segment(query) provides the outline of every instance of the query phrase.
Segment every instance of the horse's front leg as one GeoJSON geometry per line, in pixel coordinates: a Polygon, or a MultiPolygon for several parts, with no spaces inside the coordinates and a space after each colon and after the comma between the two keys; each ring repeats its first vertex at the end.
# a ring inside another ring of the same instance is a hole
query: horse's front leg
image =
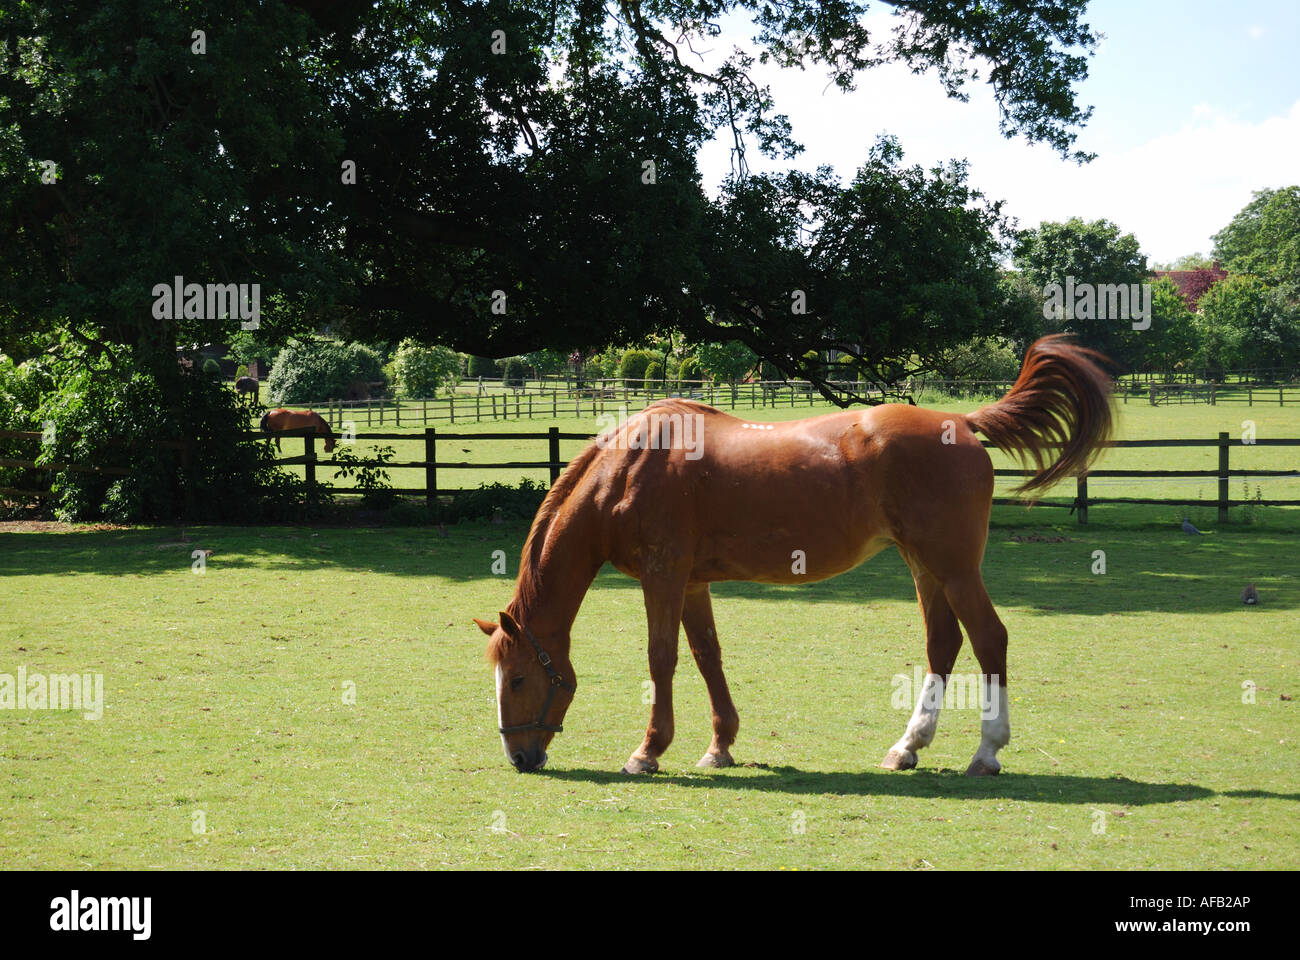
{"type": "Polygon", "coordinates": [[[684,590],[681,584],[666,584],[643,579],[643,591],[648,618],[651,716],[643,742],[632,754],[621,770],[629,774],[652,773],[658,770],[658,760],[672,741],[674,730],[672,695],[672,680],[677,660],[678,638],[682,613],[684,590]]]}

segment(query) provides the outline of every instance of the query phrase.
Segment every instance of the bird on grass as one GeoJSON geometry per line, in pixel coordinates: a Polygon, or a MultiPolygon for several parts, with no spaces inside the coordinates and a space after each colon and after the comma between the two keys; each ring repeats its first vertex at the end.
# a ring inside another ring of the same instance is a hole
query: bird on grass
{"type": "Polygon", "coordinates": [[[1259,595],[1256,587],[1253,583],[1246,586],[1242,593],[1242,602],[1247,605],[1255,605],[1259,603],[1259,595]]]}
{"type": "Polygon", "coordinates": [[[1182,521],[1182,531],[1190,535],[1198,535],[1202,536],[1205,535],[1191,523],[1188,518],[1184,517],[1182,521]]]}

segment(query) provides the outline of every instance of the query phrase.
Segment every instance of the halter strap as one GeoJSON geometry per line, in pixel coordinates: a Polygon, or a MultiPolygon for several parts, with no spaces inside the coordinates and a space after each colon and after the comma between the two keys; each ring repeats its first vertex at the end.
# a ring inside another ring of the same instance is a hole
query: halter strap
{"type": "Polygon", "coordinates": [[[506,727],[499,727],[499,731],[502,735],[531,730],[541,730],[556,733],[563,731],[562,725],[552,725],[545,722],[558,690],[562,688],[573,694],[577,689],[566,681],[555,668],[549,655],[541,646],[531,631],[524,626],[525,635],[535,649],[539,661],[547,673],[550,681],[550,686],[538,719],[529,723],[506,727]]]}

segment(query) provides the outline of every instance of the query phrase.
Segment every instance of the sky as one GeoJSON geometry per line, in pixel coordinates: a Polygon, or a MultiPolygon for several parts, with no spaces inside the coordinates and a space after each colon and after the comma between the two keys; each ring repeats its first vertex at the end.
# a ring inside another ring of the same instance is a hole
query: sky
{"type": "MultiPolygon", "coordinates": [[[[854,93],[840,93],[820,70],[784,70],[756,65],[754,79],[771,87],[779,112],[789,115],[796,140],[807,148],[795,160],[767,161],[751,145],[746,158],[754,172],[830,165],[847,182],[882,132],[899,137],[907,163],[933,167],[951,158],[968,159],[970,184],[993,200],[1006,200],[1004,211],[1026,228],[1045,220],[1108,219],[1134,235],[1152,263],[1171,261],[1186,253],[1211,253],[1212,238],[1250,199],[1253,191],[1300,183],[1300,0],[1094,0],[1083,19],[1106,37],[1089,63],[1089,79],[1076,86],[1078,104],[1095,107],[1091,120],[1080,131],[1076,147],[1099,156],[1081,167],[1042,145],[1001,136],[997,106],[984,81],[969,87],[969,103],[948,99],[934,75],[913,76],[904,66],[888,65],[864,72],[854,93]]],[[[706,187],[713,191],[730,170],[728,142],[718,140],[704,147],[699,160],[706,187]]],[[[727,21],[725,33],[709,45],[719,55],[735,45],[749,47],[750,32],[738,21],[727,21]]],[[[887,28],[894,18],[882,10],[867,15],[887,28]]]]}

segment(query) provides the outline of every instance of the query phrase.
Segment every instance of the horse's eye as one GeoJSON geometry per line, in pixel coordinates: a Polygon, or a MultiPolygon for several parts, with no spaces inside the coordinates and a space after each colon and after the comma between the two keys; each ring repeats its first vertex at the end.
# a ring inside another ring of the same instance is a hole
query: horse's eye
{"type": "Polygon", "coordinates": [[[522,685],[525,679],[523,676],[515,676],[510,682],[510,688],[512,692],[518,690],[522,685]]]}

